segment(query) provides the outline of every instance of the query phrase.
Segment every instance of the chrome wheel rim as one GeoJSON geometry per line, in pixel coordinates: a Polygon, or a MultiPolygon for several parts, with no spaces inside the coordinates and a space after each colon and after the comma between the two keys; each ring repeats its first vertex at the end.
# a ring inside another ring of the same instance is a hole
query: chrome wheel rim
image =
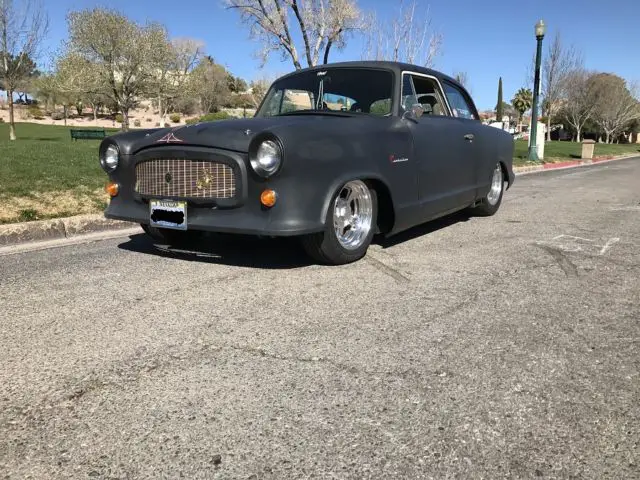
{"type": "Polygon", "coordinates": [[[491,188],[487,196],[487,202],[491,205],[496,205],[500,197],[503,187],[503,177],[502,170],[500,164],[497,164],[493,172],[491,188]]]}
{"type": "Polygon", "coordinates": [[[371,194],[366,184],[359,180],[349,182],[342,187],[334,202],[333,219],[334,228],[337,240],[342,247],[348,250],[355,250],[362,246],[371,230],[373,217],[373,203],[371,194]]]}

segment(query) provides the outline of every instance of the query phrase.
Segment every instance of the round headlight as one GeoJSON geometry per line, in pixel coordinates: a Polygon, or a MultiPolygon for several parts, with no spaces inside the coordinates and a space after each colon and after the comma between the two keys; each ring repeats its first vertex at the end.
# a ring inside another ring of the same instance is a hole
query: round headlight
{"type": "Polygon", "coordinates": [[[109,145],[106,149],[101,159],[101,165],[104,170],[108,173],[112,172],[117,168],[119,161],[119,152],[118,148],[114,145],[109,145]]]}
{"type": "Polygon", "coordinates": [[[254,156],[251,160],[252,167],[256,173],[263,177],[267,177],[275,173],[281,165],[282,159],[282,153],[278,144],[272,140],[264,140],[259,146],[254,156]]]}

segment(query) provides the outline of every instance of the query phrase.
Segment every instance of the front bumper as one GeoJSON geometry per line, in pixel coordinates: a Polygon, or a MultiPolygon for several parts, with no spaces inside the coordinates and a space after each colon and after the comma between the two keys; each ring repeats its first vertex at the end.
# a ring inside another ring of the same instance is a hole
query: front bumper
{"type": "Polygon", "coordinates": [[[247,167],[248,163],[246,155],[235,152],[189,147],[174,148],[163,147],[149,150],[135,156],[123,156],[119,167],[109,178],[120,185],[118,196],[112,198],[105,212],[107,218],[146,224],[150,222],[149,197],[142,196],[135,191],[135,165],[146,159],[160,156],[180,158],[199,159],[224,156],[227,163],[233,164],[236,177],[237,191],[233,200],[226,199],[222,200],[182,199],[187,201],[187,230],[198,230],[215,232],[273,236],[297,236],[321,231],[325,228],[319,211],[311,205],[309,195],[305,195],[305,186],[296,183],[291,179],[281,178],[266,180],[260,178],[247,167]],[[260,194],[266,188],[274,188],[279,196],[275,207],[267,208],[260,203],[260,194]]]}

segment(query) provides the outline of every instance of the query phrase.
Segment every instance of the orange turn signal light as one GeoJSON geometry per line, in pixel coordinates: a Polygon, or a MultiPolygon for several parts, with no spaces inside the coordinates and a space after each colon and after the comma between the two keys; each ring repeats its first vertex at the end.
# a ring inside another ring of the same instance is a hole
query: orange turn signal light
{"type": "Polygon", "coordinates": [[[114,197],[118,195],[119,190],[119,186],[118,184],[113,182],[109,182],[105,187],[105,191],[112,197],[114,197]]]}
{"type": "Polygon", "coordinates": [[[270,208],[274,206],[276,203],[277,199],[277,195],[275,191],[273,190],[267,189],[262,192],[260,196],[260,200],[263,206],[270,208]]]}

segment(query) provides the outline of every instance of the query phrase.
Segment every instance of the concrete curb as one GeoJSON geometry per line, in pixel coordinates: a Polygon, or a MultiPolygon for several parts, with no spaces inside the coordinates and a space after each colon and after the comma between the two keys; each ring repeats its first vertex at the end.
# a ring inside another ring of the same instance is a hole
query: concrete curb
{"type": "MultiPolygon", "coordinates": [[[[64,218],[20,223],[0,225],[0,247],[32,242],[54,240],[110,230],[129,229],[135,226],[133,223],[108,219],[98,213],[94,215],[82,215],[64,218]]],[[[617,157],[609,156],[595,158],[592,162],[580,160],[545,164],[532,166],[514,167],[514,172],[518,175],[534,173],[554,169],[562,169],[579,167],[596,163],[615,161],[639,156],[637,154],[617,157]]]]}
{"type": "Polygon", "coordinates": [[[135,224],[108,219],[98,213],[94,215],[82,215],[64,218],[29,222],[0,225],[0,246],[5,246],[37,241],[53,240],[63,238],[71,238],[80,235],[108,230],[131,228],[135,224]]]}
{"type": "Polygon", "coordinates": [[[522,166],[513,168],[515,174],[518,175],[533,173],[550,170],[572,168],[619,160],[623,160],[629,158],[639,157],[640,155],[636,154],[629,154],[631,155],[615,156],[604,156],[596,157],[592,160],[577,160],[551,163],[541,164],[543,165],[522,166]]]}

